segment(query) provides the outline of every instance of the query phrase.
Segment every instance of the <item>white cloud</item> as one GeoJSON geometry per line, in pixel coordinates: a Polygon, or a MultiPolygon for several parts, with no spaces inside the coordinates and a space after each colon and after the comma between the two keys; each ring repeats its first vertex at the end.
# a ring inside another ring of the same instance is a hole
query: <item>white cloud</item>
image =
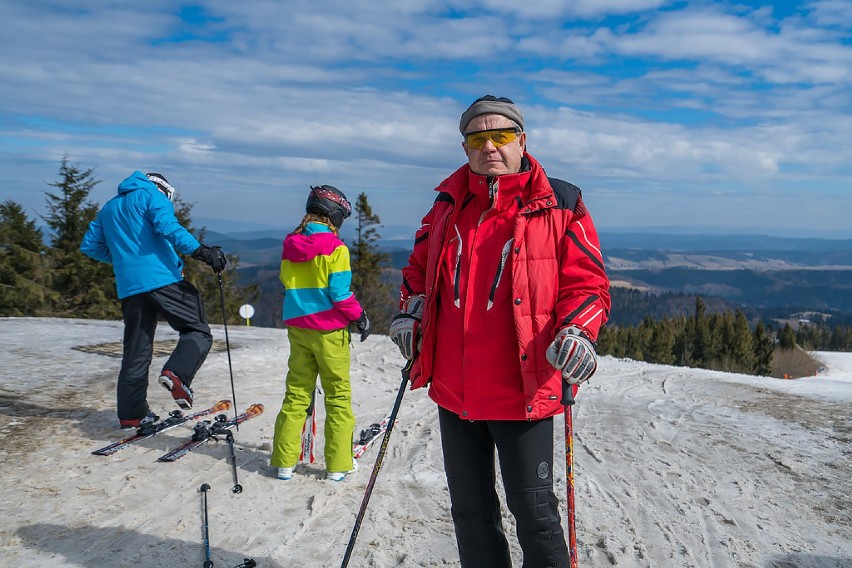
{"type": "Polygon", "coordinates": [[[847,31],[852,29],[852,4],[846,0],[821,0],[808,3],[807,6],[810,10],[809,17],[818,26],[832,27],[847,31]]]}
{"type": "Polygon", "coordinates": [[[539,18],[577,16],[588,18],[605,16],[611,14],[628,14],[658,8],[670,3],[670,0],[573,0],[569,2],[562,0],[528,0],[522,3],[505,2],[500,0],[480,0],[476,2],[453,2],[457,6],[462,6],[468,9],[483,8],[499,13],[504,13],[526,18],[539,18]]]}
{"type": "Polygon", "coordinates": [[[740,66],[771,82],[780,83],[804,82],[811,83],[851,82],[852,46],[837,41],[832,31],[809,27],[805,29],[801,20],[792,19],[790,23],[782,25],[779,31],[760,27],[747,16],[723,13],[713,7],[699,10],[686,10],[667,13],[652,21],[642,31],[634,33],[616,33],[605,30],[597,36],[612,49],[629,56],[654,56],[665,60],[714,61],[722,64],[740,66]]]}

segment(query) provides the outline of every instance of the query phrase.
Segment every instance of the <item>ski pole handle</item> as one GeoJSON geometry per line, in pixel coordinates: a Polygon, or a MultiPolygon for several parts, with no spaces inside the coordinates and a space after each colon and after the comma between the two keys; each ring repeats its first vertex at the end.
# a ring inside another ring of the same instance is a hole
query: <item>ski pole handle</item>
{"type": "Polygon", "coordinates": [[[562,395],[561,404],[567,407],[575,405],[574,389],[576,385],[572,385],[563,380],[562,383],[562,395]]]}

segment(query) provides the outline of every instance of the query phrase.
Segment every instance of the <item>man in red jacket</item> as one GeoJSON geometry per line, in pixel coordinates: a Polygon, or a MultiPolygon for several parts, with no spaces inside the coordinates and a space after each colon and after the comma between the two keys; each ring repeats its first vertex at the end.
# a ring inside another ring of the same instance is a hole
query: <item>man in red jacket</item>
{"type": "Polygon", "coordinates": [[[553,486],[554,416],[560,413],[563,380],[576,387],[596,371],[595,341],[610,309],[609,286],[596,230],[576,185],[547,176],[540,164],[527,153],[523,114],[510,99],[488,95],[478,99],[462,114],[459,126],[468,162],[436,187],[438,195],[417,233],[409,264],[402,270],[401,311],[391,323],[390,335],[406,359],[416,358],[411,374],[412,389],[429,385],[429,395],[438,405],[444,461],[460,558],[462,568],[499,568],[512,566],[495,486],[495,449],[500,462],[507,506],[515,518],[525,568],[568,567],[568,554],[553,486]]]}

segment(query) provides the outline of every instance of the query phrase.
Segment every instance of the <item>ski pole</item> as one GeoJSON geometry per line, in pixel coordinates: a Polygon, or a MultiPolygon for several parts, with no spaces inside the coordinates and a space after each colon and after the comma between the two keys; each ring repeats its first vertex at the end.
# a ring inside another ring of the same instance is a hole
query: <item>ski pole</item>
{"type": "Polygon", "coordinates": [[[574,394],[574,386],[563,380],[563,396],[561,402],[564,407],[565,423],[565,445],[566,467],[567,503],[568,547],[570,568],[578,568],[577,546],[576,539],[574,486],[573,463],[573,429],[572,408],[575,403],[574,394]]]}
{"type": "Polygon", "coordinates": [[[231,463],[232,463],[232,470],[234,481],[234,485],[232,489],[232,493],[238,494],[242,492],[242,487],[238,481],[236,459],[234,448],[234,437],[232,432],[229,429],[226,434],[226,440],[229,446],[231,463]]]}
{"type": "Polygon", "coordinates": [[[366,511],[367,506],[387,449],[391,433],[395,424],[397,416],[414,361],[412,358],[405,366],[402,371],[402,380],[392,409],[384,436],[360,507],[347,547],[341,566],[341,568],[347,568],[351,554],[366,511]]]}
{"type": "MultiPolygon", "coordinates": [[[[234,382],[229,341],[225,303],[224,287],[221,272],[217,272],[218,284],[220,291],[221,305],[225,338],[228,362],[234,407],[235,417],[238,415],[238,408],[235,395],[234,382]]],[[[235,429],[239,430],[239,424],[237,424],[235,429]]]]}
{"type": "Polygon", "coordinates": [[[209,484],[205,483],[201,485],[200,490],[202,494],[203,512],[203,535],[205,551],[205,561],[202,568],[212,568],[214,564],[211,559],[210,554],[210,549],[208,527],[207,492],[210,488],[209,484]]]}

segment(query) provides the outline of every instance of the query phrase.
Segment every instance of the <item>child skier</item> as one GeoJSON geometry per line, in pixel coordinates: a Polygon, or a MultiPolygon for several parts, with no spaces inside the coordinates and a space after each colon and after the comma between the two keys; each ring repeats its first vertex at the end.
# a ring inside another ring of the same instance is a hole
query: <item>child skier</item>
{"type": "Polygon", "coordinates": [[[299,456],[301,431],[316,383],[317,374],[322,386],[326,414],[324,454],[328,480],[341,481],[357,467],[351,451],[355,420],[351,405],[349,324],[354,323],[363,342],[370,333],[371,324],[365,312],[351,290],[351,274],[349,250],[337,235],[343,221],[351,215],[351,206],[344,194],[335,187],[324,185],[311,188],[306,207],[306,214],[297,228],[284,239],[280,275],[285,291],[282,318],[287,325],[290,344],[285,396],[275,424],[271,465],[278,467],[278,479],[290,479],[299,456]]]}

